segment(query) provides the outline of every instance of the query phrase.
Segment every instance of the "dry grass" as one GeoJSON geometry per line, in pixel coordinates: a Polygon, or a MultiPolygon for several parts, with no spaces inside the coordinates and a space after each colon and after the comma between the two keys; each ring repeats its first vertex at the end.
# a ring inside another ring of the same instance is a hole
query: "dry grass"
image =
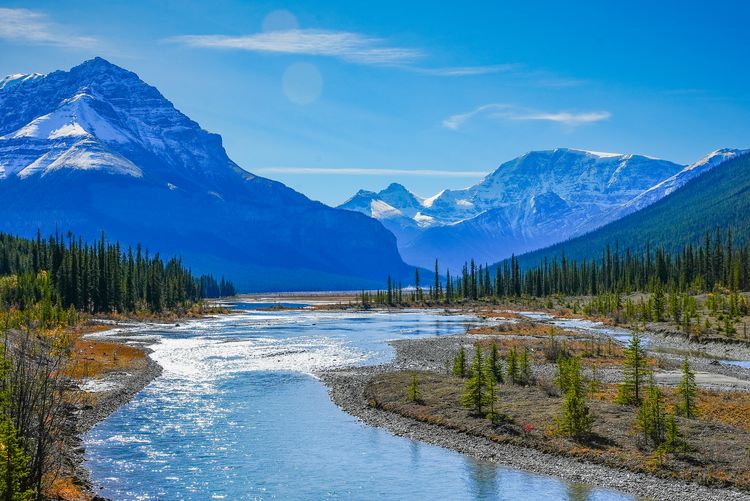
{"type": "Polygon", "coordinates": [[[697,404],[697,408],[700,418],[704,420],[736,427],[750,432],[750,394],[745,392],[725,392],[702,390],[698,392],[697,404]]]}
{"type": "MultiPolygon", "coordinates": [[[[623,347],[613,341],[604,341],[599,339],[579,337],[575,339],[567,339],[556,336],[554,341],[569,354],[576,356],[580,359],[583,366],[600,368],[609,367],[618,367],[622,366],[625,356],[623,347]]],[[[528,347],[531,360],[535,363],[547,363],[555,361],[549,359],[550,346],[553,341],[548,334],[540,337],[529,336],[511,337],[499,336],[495,339],[482,339],[475,342],[486,350],[490,349],[492,345],[496,345],[501,356],[506,357],[509,351],[514,348],[519,352],[528,347]]],[[[651,367],[657,366],[657,358],[649,358],[646,363],[651,367]]]]}
{"type": "Polygon", "coordinates": [[[62,476],[45,482],[49,487],[45,490],[44,494],[47,499],[59,499],[69,501],[88,501],[93,497],[85,494],[78,485],[76,485],[72,477],[62,476]]]}
{"type": "Polygon", "coordinates": [[[549,337],[550,333],[554,332],[557,336],[574,337],[581,336],[576,332],[555,328],[539,323],[528,321],[515,321],[517,322],[502,324],[481,326],[469,330],[467,334],[474,334],[508,336],[549,337]]]}
{"type": "Polygon", "coordinates": [[[527,318],[518,313],[510,311],[484,310],[479,310],[478,313],[481,317],[486,318],[516,319],[522,320],[527,318]]]}
{"type": "Polygon", "coordinates": [[[617,390],[614,386],[603,388],[596,394],[601,397],[588,402],[595,419],[592,438],[584,442],[577,442],[557,433],[556,419],[560,412],[562,398],[548,394],[538,386],[525,387],[502,385],[500,391],[500,409],[507,419],[503,424],[494,425],[484,418],[473,416],[459,404],[465,380],[452,376],[427,373],[418,373],[423,404],[409,403],[405,394],[412,377],[410,371],[380,375],[372,380],[366,392],[370,405],[421,421],[457,430],[470,435],[482,436],[499,443],[510,443],[551,453],[580,458],[634,471],[648,473],[663,477],[693,481],[708,485],[725,486],[731,485],[750,491],[749,457],[747,448],[750,443],[750,432],[726,424],[678,418],[678,425],[691,447],[685,452],[661,455],[653,453],[644,443],[640,434],[635,427],[635,408],[611,403],[611,394],[617,390]]]}
{"type": "Polygon", "coordinates": [[[144,367],[146,363],[146,353],[141,349],[117,343],[93,339],[85,339],[78,337],[73,341],[72,356],[65,373],[74,379],[91,378],[99,378],[110,372],[125,371],[144,367]]]}

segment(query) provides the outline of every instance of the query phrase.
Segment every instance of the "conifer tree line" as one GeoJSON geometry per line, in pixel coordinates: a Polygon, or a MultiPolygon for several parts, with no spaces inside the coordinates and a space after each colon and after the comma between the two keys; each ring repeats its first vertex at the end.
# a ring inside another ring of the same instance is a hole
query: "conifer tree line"
{"type": "MultiPolygon", "coordinates": [[[[406,292],[389,277],[386,291],[368,295],[367,300],[383,304],[397,304],[405,301],[442,301],[447,302],[519,296],[544,297],[554,295],[597,295],[613,293],[654,292],[667,290],[679,293],[713,291],[718,287],[728,289],[734,292],[750,290],[750,243],[736,246],[731,230],[716,229],[715,233],[706,232],[702,245],[685,245],[680,252],[670,253],[660,246],[653,248],[647,245],[643,252],[631,252],[630,248],[620,249],[619,244],[607,245],[600,258],[580,261],[566,259],[564,254],[551,260],[546,259],[538,266],[522,268],[515,256],[492,266],[477,265],[473,260],[463,266],[460,274],[454,275],[448,269],[443,280],[437,280],[425,292],[418,283],[413,291],[406,292]]],[[[436,261],[435,272],[439,277],[439,268],[436,261]]]]}
{"type": "Polygon", "coordinates": [[[235,294],[234,286],[222,277],[220,281],[209,275],[196,278],[178,257],[165,261],[157,254],[151,255],[140,246],[123,249],[120,244],[108,242],[103,234],[97,241],[86,243],[70,234],[64,237],[57,234],[44,240],[38,232],[36,239],[27,239],[0,233],[0,277],[5,277],[0,282],[0,308],[13,306],[19,309],[46,301],[61,309],[73,309],[87,313],[148,311],[156,313],[195,303],[203,298],[235,294]]]}

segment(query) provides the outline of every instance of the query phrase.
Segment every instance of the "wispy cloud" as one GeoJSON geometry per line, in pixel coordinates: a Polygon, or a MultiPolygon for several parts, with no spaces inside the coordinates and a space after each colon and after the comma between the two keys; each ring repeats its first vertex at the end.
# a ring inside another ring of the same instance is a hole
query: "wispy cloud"
{"type": "Polygon", "coordinates": [[[497,65],[474,66],[452,67],[422,68],[418,67],[410,68],[414,71],[420,73],[437,76],[469,76],[502,73],[511,72],[521,67],[517,64],[495,64],[497,65]]]}
{"type": "Polygon", "coordinates": [[[363,64],[377,64],[388,65],[412,63],[425,55],[420,49],[391,46],[381,39],[352,32],[305,29],[294,29],[282,31],[273,31],[241,36],[211,35],[189,35],[174,37],[167,40],[193,47],[243,50],[253,52],[306,55],[335,57],[346,61],[363,64]]]}
{"type": "Polygon", "coordinates": [[[96,38],[75,35],[70,28],[54,22],[44,13],[21,8],[0,8],[0,39],[16,43],[43,45],[52,45],[64,47],[72,47],[85,48],[94,46],[97,42],[96,38]]]}
{"type": "Polygon", "coordinates": [[[459,129],[465,122],[477,115],[479,115],[489,111],[499,111],[511,109],[513,105],[498,103],[491,103],[489,104],[483,105],[471,111],[453,115],[445,119],[442,123],[444,127],[455,130],[459,129]]]}
{"type": "Polygon", "coordinates": [[[427,169],[404,169],[382,168],[334,168],[312,167],[267,167],[252,170],[260,174],[304,174],[327,175],[373,176],[387,176],[400,175],[411,176],[434,177],[480,178],[485,176],[489,173],[482,171],[439,170],[427,169]]]}
{"type": "Polygon", "coordinates": [[[563,124],[569,126],[577,126],[606,120],[611,117],[611,113],[607,111],[572,112],[565,111],[549,112],[526,109],[514,105],[502,103],[489,103],[470,111],[453,115],[443,120],[442,125],[448,129],[457,130],[466,122],[478,115],[486,115],[491,118],[498,119],[522,121],[545,121],[563,124]]]}
{"type": "Polygon", "coordinates": [[[552,113],[546,112],[511,115],[507,118],[514,120],[525,120],[548,121],[560,123],[573,126],[597,122],[609,119],[611,117],[611,113],[607,111],[596,111],[592,112],[575,113],[567,112],[560,112],[552,113]]]}

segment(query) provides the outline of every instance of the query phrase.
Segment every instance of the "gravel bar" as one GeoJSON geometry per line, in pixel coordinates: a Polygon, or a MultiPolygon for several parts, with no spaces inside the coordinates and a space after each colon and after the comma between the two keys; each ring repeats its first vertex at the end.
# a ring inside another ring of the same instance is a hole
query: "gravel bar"
{"type": "Polygon", "coordinates": [[[454,450],[474,457],[480,460],[492,462],[502,466],[560,478],[564,480],[620,491],[642,499],[696,501],[750,500],[749,494],[732,489],[711,488],[692,483],[670,480],[541,452],[534,449],[496,443],[484,438],[468,435],[457,431],[407,418],[394,413],[372,408],[367,405],[364,392],[369,381],[377,374],[410,369],[443,372],[447,371],[447,365],[460,345],[470,346],[479,336],[455,335],[411,340],[401,340],[390,343],[397,350],[393,363],[378,366],[346,368],[322,372],[318,375],[328,388],[332,401],[348,413],[358,418],[365,424],[383,428],[396,435],[454,450]]]}

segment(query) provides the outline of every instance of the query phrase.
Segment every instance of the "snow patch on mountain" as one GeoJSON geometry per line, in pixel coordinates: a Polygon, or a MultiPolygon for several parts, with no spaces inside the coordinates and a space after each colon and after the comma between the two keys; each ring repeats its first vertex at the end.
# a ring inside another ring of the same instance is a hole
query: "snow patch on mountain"
{"type": "Polygon", "coordinates": [[[453,268],[473,257],[480,261],[494,262],[507,256],[555,243],[589,231],[617,218],[620,209],[653,187],[683,172],[686,166],[643,155],[613,153],[562,148],[553,150],[532,151],[503,164],[474,186],[459,190],[444,190],[434,196],[424,199],[411,194],[403,186],[394,184],[380,192],[360,192],[339,207],[361,212],[376,218],[397,235],[400,250],[407,261],[427,267],[437,256],[453,268]],[[387,212],[372,210],[382,201],[394,209],[387,212]]]}
{"type": "Polygon", "coordinates": [[[17,173],[19,178],[24,179],[34,175],[39,174],[43,176],[60,169],[76,169],[86,171],[102,171],[112,174],[128,175],[138,178],[143,176],[141,169],[128,159],[116,153],[107,150],[93,139],[85,139],[76,143],[69,148],[59,153],[55,152],[47,152],[17,173]]]}
{"type": "Polygon", "coordinates": [[[675,191],[692,179],[697,177],[724,162],[750,151],[750,150],[724,148],[712,152],[696,162],[686,167],[681,171],[676,174],[646,190],[623,205],[615,214],[615,219],[618,219],[647,206],[652,204],[675,191]]]}
{"type": "MultiPolygon", "coordinates": [[[[375,220],[359,214],[327,207],[279,183],[244,171],[227,156],[220,136],[209,132],[175,108],[157,89],[145,83],[134,73],[96,57],[67,71],[55,71],[46,75],[11,75],[0,82],[0,231],[31,237],[39,230],[45,234],[68,230],[85,239],[100,235],[102,230],[124,245],[142,244],[155,252],[182,256],[197,273],[227,274],[244,290],[312,290],[377,287],[388,274],[405,278],[413,272],[399,257],[394,236],[375,220]]],[[[382,216],[398,210],[376,203],[382,216]]],[[[394,186],[391,195],[395,200],[407,193],[394,186]]],[[[416,227],[411,211],[400,217],[416,227]]]]}

